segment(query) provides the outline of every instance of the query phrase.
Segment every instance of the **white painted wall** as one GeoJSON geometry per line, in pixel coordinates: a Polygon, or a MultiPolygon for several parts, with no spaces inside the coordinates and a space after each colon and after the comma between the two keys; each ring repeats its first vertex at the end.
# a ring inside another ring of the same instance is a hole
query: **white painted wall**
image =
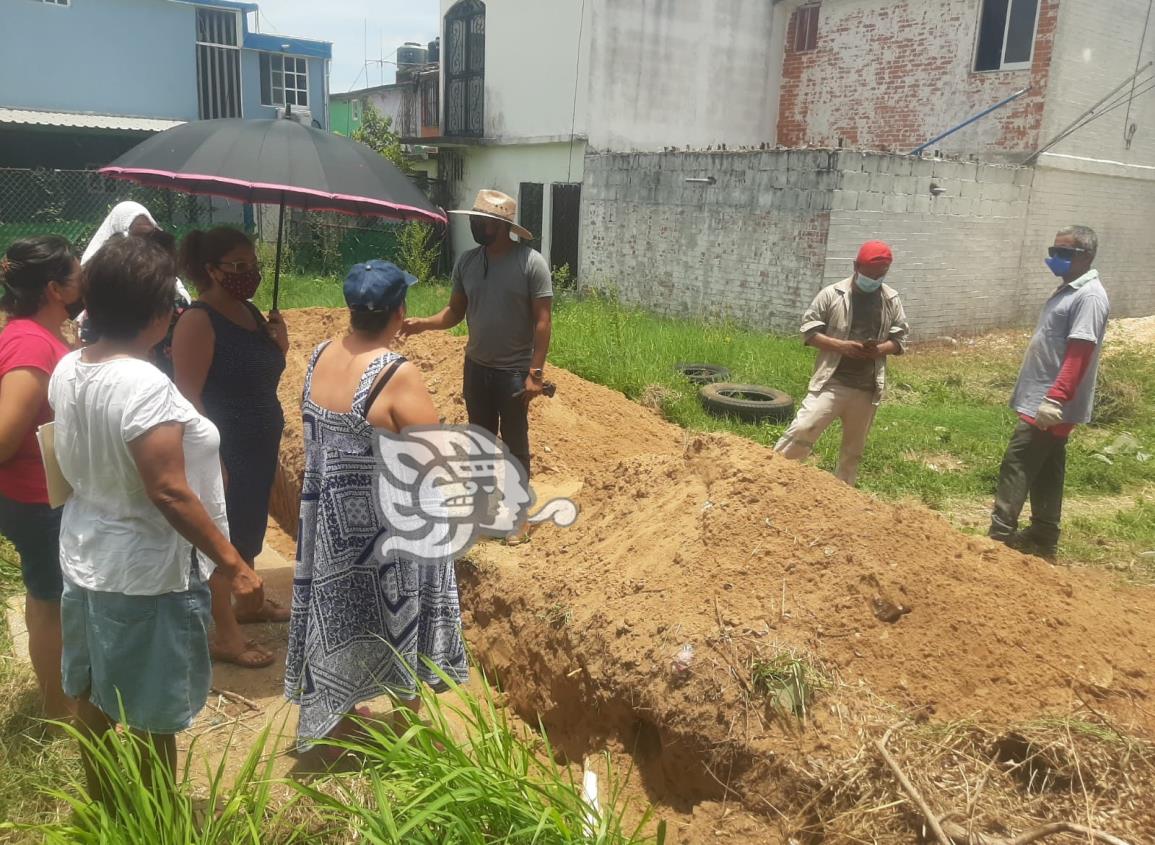
{"type": "Polygon", "coordinates": [[[641,151],[726,144],[730,149],[775,142],[786,15],[769,0],[590,0],[592,26],[590,88],[590,145],[597,151],[641,151]]]}
{"type": "MultiPolygon", "coordinates": [[[[485,137],[504,142],[554,142],[575,134],[583,139],[588,131],[588,81],[592,8],[581,0],[490,0],[486,4],[485,137]]],[[[444,17],[457,0],[441,0],[443,91],[448,43],[444,30],[444,17]]]]}
{"type": "MultiPolygon", "coordinates": [[[[1136,65],[1155,60],[1155,10],[1141,50],[1145,21],[1152,4],[1150,0],[1062,0],[1044,116],[1043,140],[1053,137],[1136,71],[1136,65]]],[[[1150,91],[1135,98],[1129,121],[1137,126],[1130,149],[1123,142],[1127,107],[1117,108],[1059,143],[1046,163],[1049,167],[1122,173],[1121,169],[1102,166],[1099,162],[1155,166],[1155,91],[1150,91]],[[1079,162],[1083,157],[1093,162],[1079,162]]],[[[1152,172],[1138,167],[1129,174],[1142,179],[1155,178],[1152,172]]],[[[1155,77],[1154,67],[1139,78],[1155,77]]]]}
{"type": "MultiPolygon", "coordinates": [[[[517,199],[521,182],[544,183],[543,232],[533,234],[540,235],[543,255],[548,259],[550,246],[551,195],[550,184],[557,182],[581,182],[584,176],[585,142],[578,139],[571,148],[570,143],[499,145],[470,147],[464,150],[464,178],[454,189],[458,208],[470,208],[478,191],[482,189],[497,189],[517,199]]],[[[475,246],[470,231],[468,218],[460,215],[451,215],[450,229],[454,253],[458,254],[475,246]]]]}

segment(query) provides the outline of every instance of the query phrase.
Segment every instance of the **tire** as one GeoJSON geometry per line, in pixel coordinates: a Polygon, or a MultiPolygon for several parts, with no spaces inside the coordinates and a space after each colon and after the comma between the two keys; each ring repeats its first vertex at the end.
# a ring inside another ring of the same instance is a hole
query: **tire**
{"type": "Polygon", "coordinates": [[[677,363],[674,368],[694,384],[703,385],[728,381],[731,376],[730,372],[727,368],[716,365],[701,363],[677,363]]]}
{"type": "Polygon", "coordinates": [[[749,422],[758,422],[763,420],[790,421],[794,412],[794,399],[786,393],[764,386],[727,383],[717,383],[704,385],[698,393],[705,410],[715,416],[726,416],[749,422]]]}

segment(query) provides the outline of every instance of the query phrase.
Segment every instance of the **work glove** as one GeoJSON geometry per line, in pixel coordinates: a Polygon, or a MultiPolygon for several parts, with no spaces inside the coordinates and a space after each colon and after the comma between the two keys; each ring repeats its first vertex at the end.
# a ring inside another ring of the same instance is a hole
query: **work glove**
{"type": "Polygon", "coordinates": [[[1037,428],[1045,431],[1063,422],[1063,405],[1054,399],[1046,398],[1040,405],[1035,415],[1035,424],[1037,428]]]}

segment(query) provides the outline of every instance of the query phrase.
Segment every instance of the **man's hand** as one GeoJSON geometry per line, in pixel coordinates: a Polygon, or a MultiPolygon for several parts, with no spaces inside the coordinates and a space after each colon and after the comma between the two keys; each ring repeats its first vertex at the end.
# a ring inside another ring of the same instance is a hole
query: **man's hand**
{"type": "Polygon", "coordinates": [[[402,337],[406,337],[419,334],[427,330],[427,326],[424,319],[420,318],[408,318],[403,321],[402,326],[398,334],[402,337]]]}
{"type": "Polygon", "coordinates": [[[527,408],[533,399],[543,394],[544,386],[544,382],[535,378],[530,374],[525,380],[523,390],[520,395],[527,408]]]}
{"type": "Polygon", "coordinates": [[[837,350],[842,356],[854,359],[867,359],[875,357],[866,347],[863,343],[856,341],[844,340],[839,342],[837,350]]]}
{"type": "Polygon", "coordinates": [[[867,357],[874,360],[882,359],[895,352],[896,348],[895,342],[891,340],[886,340],[881,342],[867,341],[864,345],[864,349],[867,357]]]}
{"type": "Polygon", "coordinates": [[[287,355],[289,348],[289,342],[287,332],[287,327],[279,310],[271,310],[268,316],[266,326],[266,330],[269,336],[281,351],[282,353],[287,355]]]}
{"type": "Polygon", "coordinates": [[[1047,398],[1040,405],[1035,415],[1035,424],[1037,428],[1045,431],[1063,422],[1063,408],[1062,404],[1055,400],[1047,398]]]}

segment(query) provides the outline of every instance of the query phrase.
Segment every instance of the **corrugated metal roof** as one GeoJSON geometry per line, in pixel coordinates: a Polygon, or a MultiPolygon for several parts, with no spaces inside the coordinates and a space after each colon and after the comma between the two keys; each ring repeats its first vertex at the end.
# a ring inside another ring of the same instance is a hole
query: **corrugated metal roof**
{"type": "Polygon", "coordinates": [[[183,121],[86,113],[54,112],[0,107],[0,124],[11,124],[133,131],[158,132],[180,125],[183,121]]]}

